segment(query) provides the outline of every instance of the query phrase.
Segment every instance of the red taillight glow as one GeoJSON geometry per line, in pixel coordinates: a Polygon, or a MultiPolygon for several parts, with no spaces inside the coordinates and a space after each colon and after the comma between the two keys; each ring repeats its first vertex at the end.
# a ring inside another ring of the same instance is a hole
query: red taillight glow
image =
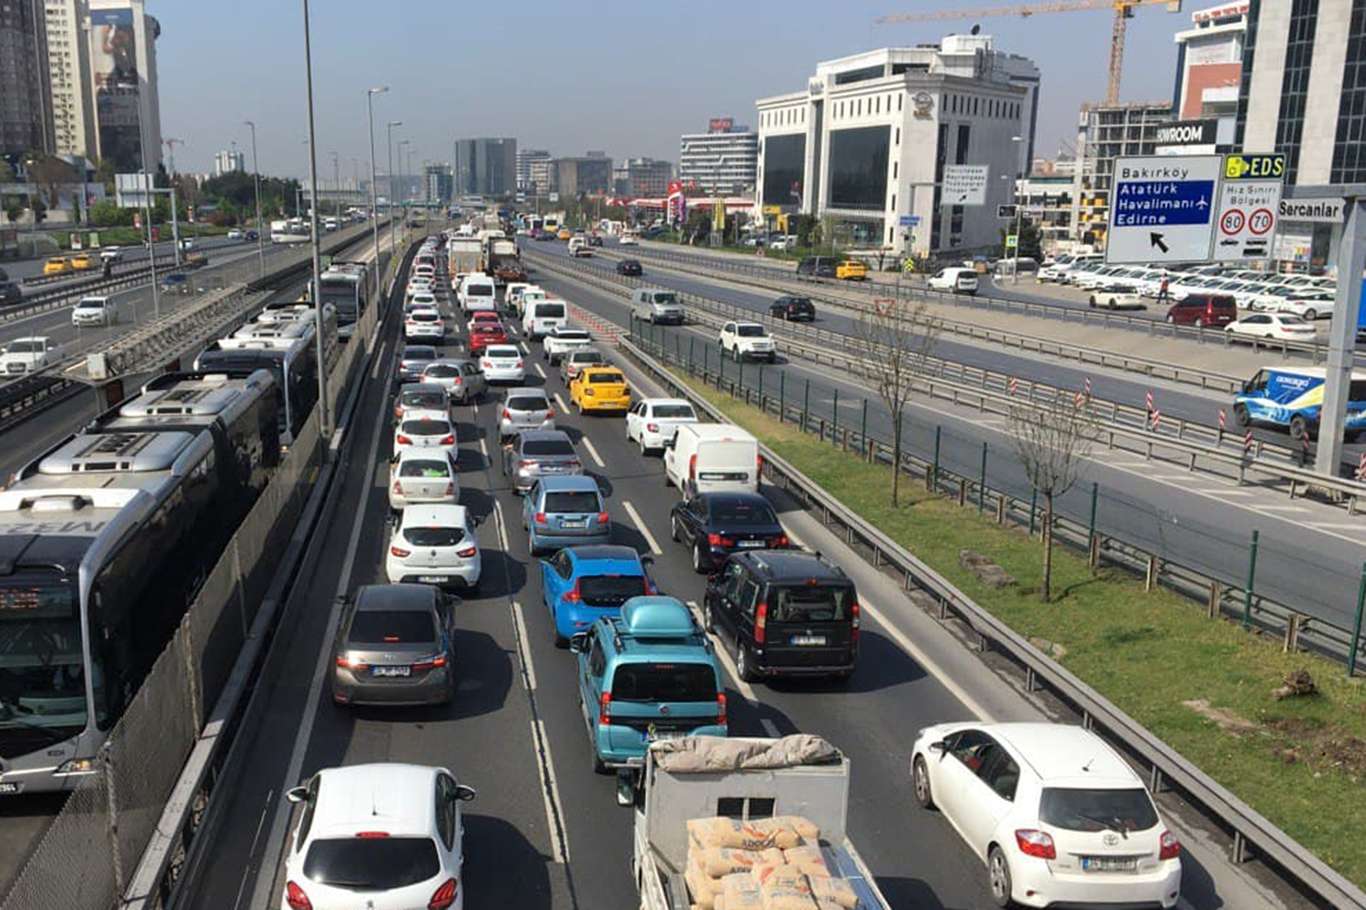
{"type": "Polygon", "coordinates": [[[444,445],[451,445],[455,444],[455,439],[454,434],[449,434],[442,438],[439,444],[444,445]]]}
{"type": "Polygon", "coordinates": [[[384,831],[360,831],[362,832],[357,832],[355,836],[360,839],[384,839],[389,837],[389,833],[384,831]]]}
{"type": "Polygon", "coordinates": [[[756,644],[763,645],[766,640],[766,627],[768,607],[766,603],[759,603],[756,609],[756,616],[754,630],[754,637],[756,644]]]}
{"type": "Polygon", "coordinates": [[[445,496],[451,496],[455,495],[455,486],[454,482],[448,482],[445,491],[445,496]]]}
{"type": "Polygon", "coordinates": [[[786,534],[781,534],[773,541],[773,546],[776,548],[785,548],[790,546],[790,541],[786,534]]]}
{"type": "Polygon", "coordinates": [[[602,725],[611,725],[611,696],[610,692],[604,692],[600,694],[599,709],[599,716],[598,723],[602,725]]]}
{"type": "Polygon", "coordinates": [[[400,480],[395,480],[392,487],[392,492],[398,495],[402,495],[403,492],[400,480]]]}
{"type": "Polygon", "coordinates": [[[533,519],[536,524],[545,524],[547,520],[546,513],[542,512],[538,512],[534,515],[533,519]]]}
{"type": "Polygon", "coordinates": [[[1015,831],[1018,849],[1025,855],[1048,860],[1056,859],[1056,850],[1051,836],[1044,832],[1032,829],[1020,829],[1015,831]]]}
{"type": "Polygon", "coordinates": [[[597,522],[600,524],[606,524],[610,522],[610,516],[608,512],[604,511],[597,514],[597,522]]]}
{"type": "Polygon", "coordinates": [[[696,453],[690,456],[689,463],[689,478],[694,480],[696,479],[697,459],[696,453]]]}
{"type": "Polygon", "coordinates": [[[511,420],[511,414],[508,409],[504,408],[501,413],[501,419],[506,420],[511,420]]]}
{"type": "Polygon", "coordinates": [[[734,538],[727,537],[717,533],[709,533],[707,537],[709,546],[718,547],[730,547],[734,546],[735,542],[734,538]]]}
{"type": "Polygon", "coordinates": [[[1169,831],[1163,831],[1160,840],[1160,845],[1159,860],[1166,860],[1178,858],[1181,850],[1181,846],[1179,840],[1169,831]]]}
{"type": "Polygon", "coordinates": [[[346,655],[341,655],[336,658],[335,662],[338,667],[359,671],[367,668],[369,664],[360,660],[354,660],[346,655]]]}
{"type": "Polygon", "coordinates": [[[458,883],[456,879],[452,878],[443,883],[433,895],[428,904],[428,910],[446,910],[453,906],[458,895],[458,883]]]}
{"type": "Polygon", "coordinates": [[[395,546],[391,546],[390,550],[390,554],[399,558],[406,558],[411,555],[411,551],[395,546]]]}
{"type": "Polygon", "coordinates": [[[305,892],[295,883],[291,881],[287,883],[286,894],[286,902],[292,910],[312,910],[312,906],[310,901],[305,892]]]}
{"type": "Polygon", "coordinates": [[[399,434],[397,437],[397,443],[401,445],[411,445],[412,441],[409,437],[403,434],[399,434]]]}
{"type": "Polygon", "coordinates": [[[548,409],[546,415],[546,420],[555,418],[555,411],[552,409],[548,409]]]}
{"type": "Polygon", "coordinates": [[[717,693],[717,725],[724,726],[727,724],[727,696],[723,693],[717,693]]]}
{"type": "Polygon", "coordinates": [[[647,423],[646,430],[651,433],[659,433],[659,425],[655,423],[647,423]]]}
{"type": "Polygon", "coordinates": [[[417,672],[422,672],[437,668],[441,668],[447,666],[447,657],[444,652],[427,657],[421,658],[412,664],[412,669],[417,672]]]}
{"type": "Polygon", "coordinates": [[[457,550],[457,555],[463,558],[469,558],[475,556],[477,553],[477,548],[473,546],[468,547],[457,550]]]}
{"type": "Polygon", "coordinates": [[[851,639],[853,643],[857,644],[859,638],[861,621],[860,618],[860,606],[856,601],[851,604],[850,610],[851,622],[851,639]]]}
{"type": "Polygon", "coordinates": [[[762,476],[764,460],[762,455],[756,455],[756,477],[762,476]]]}
{"type": "Polygon", "coordinates": [[[581,591],[580,586],[581,582],[576,580],[574,587],[562,595],[561,599],[566,602],[573,603],[577,603],[581,601],[581,591]]]}

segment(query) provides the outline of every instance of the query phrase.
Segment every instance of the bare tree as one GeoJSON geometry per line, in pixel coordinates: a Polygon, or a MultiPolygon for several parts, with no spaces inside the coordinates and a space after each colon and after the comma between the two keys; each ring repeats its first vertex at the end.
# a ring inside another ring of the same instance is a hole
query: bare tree
{"type": "Polygon", "coordinates": [[[892,418],[892,505],[899,505],[900,471],[905,408],[912,395],[917,374],[924,372],[941,330],[941,320],[929,315],[926,304],[888,298],[876,300],[873,307],[862,314],[858,320],[859,336],[866,349],[869,374],[892,418]]]}
{"type": "Polygon", "coordinates": [[[1045,603],[1051,600],[1052,553],[1055,499],[1070,490],[1079,479],[1097,435],[1089,397],[1081,393],[1072,395],[1059,391],[1051,400],[1022,402],[1010,405],[1007,423],[1013,446],[1033,487],[1044,499],[1043,544],[1043,567],[1040,597],[1045,603]]]}

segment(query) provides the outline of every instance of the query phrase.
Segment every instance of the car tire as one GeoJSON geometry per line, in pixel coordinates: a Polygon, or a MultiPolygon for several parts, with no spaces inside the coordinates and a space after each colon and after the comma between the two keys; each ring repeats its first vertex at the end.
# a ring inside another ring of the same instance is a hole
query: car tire
{"type": "Polygon", "coordinates": [[[1007,908],[1012,905],[1012,882],[1009,867],[1004,853],[1000,847],[993,846],[989,852],[988,859],[989,886],[994,901],[998,907],[1007,908]]]}
{"type": "Polygon", "coordinates": [[[1312,321],[1316,320],[1318,316],[1317,311],[1313,309],[1308,309],[1303,313],[1303,318],[1307,320],[1312,321]]]}
{"type": "Polygon", "coordinates": [[[552,613],[552,636],[554,647],[560,650],[567,650],[569,646],[569,640],[559,633],[554,614],[552,613]]]}
{"type": "Polygon", "coordinates": [[[704,631],[712,634],[715,630],[712,609],[710,603],[704,602],[702,624],[704,631]]]}
{"type": "Polygon", "coordinates": [[[672,541],[676,542],[680,542],[681,540],[677,518],[675,516],[671,516],[670,521],[670,536],[672,541]]]}
{"type": "Polygon", "coordinates": [[[1234,408],[1234,417],[1236,424],[1240,427],[1248,427],[1251,421],[1250,414],[1246,406],[1242,404],[1237,404],[1234,408]]]}
{"type": "Polygon", "coordinates": [[[1090,295],[1088,302],[1088,306],[1093,309],[1097,307],[1097,301],[1094,295],[1090,295]]]}
{"type": "Polygon", "coordinates": [[[927,765],[923,756],[917,756],[914,760],[912,769],[913,789],[916,800],[923,809],[932,810],[934,807],[932,790],[927,765]]]}
{"type": "Polygon", "coordinates": [[[1308,424],[1302,416],[1297,415],[1292,417],[1289,423],[1289,433],[1292,439],[1299,442],[1309,430],[1308,424]]]}
{"type": "Polygon", "coordinates": [[[749,648],[742,643],[737,642],[736,651],[736,662],[737,674],[741,680],[748,683],[757,681],[758,677],[752,667],[752,657],[749,657],[749,648]]]}
{"type": "Polygon", "coordinates": [[[692,567],[694,572],[698,574],[706,574],[708,566],[709,558],[703,556],[702,551],[701,544],[699,543],[692,548],[692,567]]]}

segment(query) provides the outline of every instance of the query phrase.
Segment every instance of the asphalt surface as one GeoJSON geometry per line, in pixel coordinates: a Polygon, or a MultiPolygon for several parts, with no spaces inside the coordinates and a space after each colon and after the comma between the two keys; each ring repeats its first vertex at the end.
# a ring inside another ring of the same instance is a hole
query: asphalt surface
{"type": "MultiPolygon", "coordinates": [[[[10,277],[11,281],[22,282],[24,278],[41,275],[47,257],[13,261],[0,259],[0,266],[10,277]]],[[[226,248],[250,245],[254,251],[255,243],[238,240],[229,240],[224,236],[196,237],[182,226],[182,238],[191,237],[194,241],[192,252],[208,253],[226,248]]],[[[147,256],[145,244],[138,246],[122,246],[123,262],[135,261],[139,257],[145,261],[147,256]]],[[[66,280],[22,285],[25,296],[62,286],[66,280]]],[[[174,243],[168,239],[156,243],[157,256],[171,256],[174,251],[174,243]]],[[[70,273],[70,280],[99,275],[99,268],[91,270],[70,273]]],[[[93,256],[98,257],[99,249],[85,250],[93,256]]],[[[64,253],[54,255],[70,255],[70,251],[64,253]]]]}
{"type": "MultiPolygon", "coordinates": [[[[279,906],[281,850],[294,822],[281,793],[320,768],[371,761],[406,761],[445,765],[480,794],[466,809],[464,882],[470,906],[534,908],[634,908],[639,902],[630,877],[631,815],[615,804],[615,779],[594,774],[577,702],[573,657],[553,646],[551,622],[541,601],[539,575],[520,526],[520,503],[497,468],[494,394],[457,409],[461,501],[476,514],[484,572],[478,593],[457,608],[458,697],[448,709],[344,709],[333,706],[325,683],[338,594],[381,581],[387,536],[386,461],[392,433],[390,410],[397,325],[389,314],[351,426],[345,426],[339,475],[259,686],[269,694],[263,713],[246,726],[215,798],[223,808],[189,873],[180,906],[214,908],[279,906]]],[[[1033,716],[958,644],[931,631],[916,636],[917,658],[905,629],[917,622],[882,580],[809,519],[778,502],[783,518],[797,538],[850,565],[869,607],[859,668],[846,688],[812,683],[750,686],[736,681],[726,655],[731,731],[734,735],[775,735],[799,730],[824,734],[849,755],[853,769],[850,831],[893,908],[986,907],[990,901],[982,867],[941,819],[914,807],[905,761],[917,730],[925,724],[989,713],[1001,719],[1033,716]]],[[[579,417],[560,406],[557,421],[575,438],[586,468],[607,494],[616,541],[656,555],[651,574],[663,592],[696,602],[704,589],[681,546],[668,540],[668,510],[677,493],[664,488],[659,458],[644,458],[625,439],[620,417],[579,417]]],[[[1211,882],[1222,873],[1191,858],[1186,900],[1199,910],[1231,905],[1211,882]]],[[[567,391],[533,344],[527,353],[528,385],[541,385],[567,403],[567,391]]],[[[615,304],[575,292],[570,299],[609,314],[615,304]]],[[[642,377],[628,369],[639,393],[642,377]]]]}

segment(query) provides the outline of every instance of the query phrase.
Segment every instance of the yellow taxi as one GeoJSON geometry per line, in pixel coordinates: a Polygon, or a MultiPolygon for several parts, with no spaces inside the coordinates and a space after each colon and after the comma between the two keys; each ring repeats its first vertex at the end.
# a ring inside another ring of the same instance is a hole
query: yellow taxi
{"type": "Polygon", "coordinates": [[[87,270],[94,267],[94,262],[89,254],[85,252],[73,253],[69,258],[70,267],[74,270],[87,270]]]}
{"type": "Polygon", "coordinates": [[[836,267],[835,274],[836,278],[842,280],[866,280],[868,276],[868,270],[866,264],[857,260],[847,259],[839,262],[836,267]]]}
{"type": "Polygon", "coordinates": [[[573,236],[571,231],[567,227],[563,227],[558,230],[557,237],[558,239],[567,241],[573,236]]]}
{"type": "Polygon", "coordinates": [[[43,270],[43,275],[49,275],[63,274],[72,270],[70,262],[66,257],[51,257],[44,261],[43,270]]]}
{"type": "Polygon", "coordinates": [[[582,369],[569,386],[571,401],[583,413],[594,411],[626,411],[631,405],[630,391],[623,373],[618,368],[607,366],[590,366],[582,369]]]}

